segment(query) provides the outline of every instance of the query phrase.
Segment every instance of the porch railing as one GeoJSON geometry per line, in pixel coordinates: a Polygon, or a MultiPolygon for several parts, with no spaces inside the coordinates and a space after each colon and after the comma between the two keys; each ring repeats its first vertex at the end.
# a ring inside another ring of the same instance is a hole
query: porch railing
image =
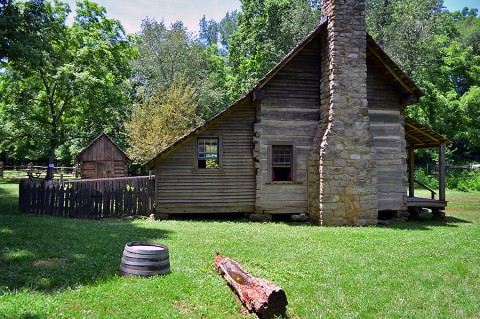
{"type": "Polygon", "coordinates": [[[431,199],[435,199],[435,195],[438,194],[433,189],[421,182],[415,179],[414,178],[414,182],[424,188],[428,190],[429,192],[430,190],[431,195],[431,199]]]}

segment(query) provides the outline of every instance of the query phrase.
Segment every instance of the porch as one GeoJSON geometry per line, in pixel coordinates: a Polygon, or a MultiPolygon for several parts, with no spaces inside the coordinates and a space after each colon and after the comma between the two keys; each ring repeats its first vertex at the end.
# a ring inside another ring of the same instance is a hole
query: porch
{"type": "Polygon", "coordinates": [[[445,151],[446,145],[451,144],[451,141],[439,134],[406,117],[405,122],[405,135],[408,154],[408,160],[407,164],[408,170],[408,186],[407,207],[410,212],[415,212],[424,208],[431,209],[434,214],[439,214],[439,212],[445,209],[447,205],[445,194],[445,176],[446,172],[445,151]],[[439,155],[438,166],[438,181],[439,186],[438,193],[428,186],[416,180],[414,176],[415,167],[414,162],[414,150],[423,148],[438,148],[439,155]],[[415,196],[415,183],[430,192],[430,198],[424,198],[415,196]],[[438,199],[435,199],[436,195],[438,195],[438,199]]]}

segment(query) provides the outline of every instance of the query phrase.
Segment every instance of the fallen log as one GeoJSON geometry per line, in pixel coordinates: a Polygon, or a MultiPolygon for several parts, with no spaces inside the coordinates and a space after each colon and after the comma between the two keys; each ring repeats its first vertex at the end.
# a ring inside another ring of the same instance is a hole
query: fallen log
{"type": "Polygon", "coordinates": [[[288,304],[285,292],[273,283],[262,278],[255,278],[245,271],[242,268],[238,263],[231,259],[224,256],[216,256],[214,266],[225,279],[229,285],[235,292],[248,311],[256,313],[259,318],[272,318],[276,316],[285,317],[286,307],[288,304]]]}

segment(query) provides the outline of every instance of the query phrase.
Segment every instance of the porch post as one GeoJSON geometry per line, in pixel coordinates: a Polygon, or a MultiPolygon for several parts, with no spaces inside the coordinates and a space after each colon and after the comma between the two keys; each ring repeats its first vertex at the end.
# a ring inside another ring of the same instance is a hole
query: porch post
{"type": "Polygon", "coordinates": [[[438,169],[439,169],[438,173],[439,183],[439,200],[441,201],[445,201],[445,192],[446,184],[445,182],[446,168],[445,153],[446,143],[441,143],[439,147],[439,161],[438,165],[439,165],[438,169]]]}
{"type": "Polygon", "coordinates": [[[407,150],[409,151],[408,166],[409,175],[408,177],[409,193],[408,197],[414,197],[414,154],[414,150],[415,149],[411,148],[407,150]]]}

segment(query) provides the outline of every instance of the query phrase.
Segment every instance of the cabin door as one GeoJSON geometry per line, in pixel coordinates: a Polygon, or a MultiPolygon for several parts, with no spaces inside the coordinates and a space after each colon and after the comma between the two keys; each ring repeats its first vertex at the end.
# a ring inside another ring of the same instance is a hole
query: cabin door
{"type": "Polygon", "coordinates": [[[113,177],[113,162],[111,161],[97,161],[96,172],[97,179],[98,178],[109,178],[113,177]]]}

